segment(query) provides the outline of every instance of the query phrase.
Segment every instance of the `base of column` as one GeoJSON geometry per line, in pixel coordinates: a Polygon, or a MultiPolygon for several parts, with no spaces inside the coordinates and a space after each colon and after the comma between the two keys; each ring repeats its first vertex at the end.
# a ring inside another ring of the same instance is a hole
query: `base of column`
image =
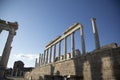
{"type": "Polygon", "coordinates": [[[5,79],[5,75],[4,75],[6,68],[2,66],[0,66],[0,80],[4,80],[5,79]]]}

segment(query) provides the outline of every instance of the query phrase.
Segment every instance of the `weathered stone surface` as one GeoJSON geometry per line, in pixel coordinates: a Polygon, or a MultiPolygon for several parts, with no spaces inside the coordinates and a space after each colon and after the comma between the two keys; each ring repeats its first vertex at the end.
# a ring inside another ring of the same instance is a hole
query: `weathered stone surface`
{"type": "Polygon", "coordinates": [[[49,75],[54,76],[58,75],[63,76],[67,76],[71,75],[72,77],[72,75],[79,76],[83,77],[83,80],[118,80],[120,79],[119,74],[120,76],[120,47],[117,48],[113,48],[105,50],[101,50],[103,49],[90,53],[89,53],[85,55],[81,55],[78,57],[71,59],[63,61],[57,62],[56,62],[52,64],[45,65],[34,69],[29,75],[29,76],[33,78],[31,79],[37,80],[41,78],[39,77],[44,77],[44,75],[49,75]]]}

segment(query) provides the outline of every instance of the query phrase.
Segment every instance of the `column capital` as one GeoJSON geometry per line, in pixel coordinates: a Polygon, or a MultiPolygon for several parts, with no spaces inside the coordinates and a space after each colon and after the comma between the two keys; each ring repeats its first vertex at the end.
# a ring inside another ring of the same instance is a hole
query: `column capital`
{"type": "Polygon", "coordinates": [[[96,19],[97,18],[92,18],[90,19],[95,21],[96,19]]]}

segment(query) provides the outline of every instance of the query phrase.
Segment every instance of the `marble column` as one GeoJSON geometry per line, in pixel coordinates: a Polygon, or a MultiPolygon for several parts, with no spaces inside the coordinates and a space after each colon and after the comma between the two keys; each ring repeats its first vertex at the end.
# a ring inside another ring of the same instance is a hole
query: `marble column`
{"type": "Polygon", "coordinates": [[[46,52],[47,52],[46,55],[46,65],[48,63],[48,59],[49,49],[49,47],[46,52]]]}
{"type": "Polygon", "coordinates": [[[42,55],[41,60],[41,65],[43,65],[43,59],[44,61],[43,54],[40,55],[42,55]]]}
{"type": "Polygon", "coordinates": [[[46,51],[45,49],[43,56],[43,64],[45,64],[46,56],[46,51]]]}
{"type": "Polygon", "coordinates": [[[74,51],[75,53],[75,49],[74,36],[74,31],[71,35],[71,50],[72,48],[71,54],[71,58],[73,58],[75,54],[74,51]]]}
{"type": "Polygon", "coordinates": [[[64,59],[66,59],[67,49],[67,37],[65,37],[64,40],[64,59]]]}
{"type": "Polygon", "coordinates": [[[1,65],[5,67],[6,69],[8,61],[10,55],[11,47],[12,49],[11,44],[13,40],[14,35],[15,37],[15,32],[13,28],[10,32],[9,30],[9,34],[7,40],[7,41],[4,48],[1,61],[0,64],[1,65]]]}
{"type": "Polygon", "coordinates": [[[35,67],[37,67],[37,57],[35,60],[35,67]]]}
{"type": "Polygon", "coordinates": [[[58,53],[59,59],[60,61],[61,51],[61,41],[59,41],[58,46],[59,44],[58,49],[58,53]]]}
{"type": "Polygon", "coordinates": [[[86,54],[85,44],[84,35],[84,31],[82,25],[80,30],[81,34],[81,38],[82,48],[82,54],[86,54]]]}
{"type": "Polygon", "coordinates": [[[51,63],[52,55],[52,45],[50,48],[50,54],[49,63],[51,63]]]}
{"type": "Polygon", "coordinates": [[[54,44],[54,53],[53,62],[55,62],[56,52],[56,44],[54,44]]]}
{"type": "Polygon", "coordinates": [[[41,66],[41,54],[39,54],[39,66],[41,66]]]}
{"type": "Polygon", "coordinates": [[[100,49],[100,45],[98,33],[96,24],[96,20],[97,19],[93,18],[90,20],[92,21],[93,33],[94,33],[95,45],[96,49],[100,49]]]}

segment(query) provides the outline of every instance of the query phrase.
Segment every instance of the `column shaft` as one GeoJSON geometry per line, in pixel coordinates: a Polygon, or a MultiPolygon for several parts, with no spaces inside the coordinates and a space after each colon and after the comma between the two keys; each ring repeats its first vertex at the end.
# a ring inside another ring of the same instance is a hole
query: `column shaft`
{"type": "Polygon", "coordinates": [[[41,64],[42,66],[43,64],[43,59],[44,61],[43,55],[42,53],[41,64]]]}
{"type": "Polygon", "coordinates": [[[49,63],[51,63],[52,55],[52,45],[50,48],[50,54],[49,63]]]}
{"type": "Polygon", "coordinates": [[[72,48],[71,54],[71,58],[73,58],[75,54],[75,52],[74,54],[75,50],[74,37],[74,31],[71,35],[71,50],[72,48]]]}
{"type": "Polygon", "coordinates": [[[86,53],[85,46],[84,33],[84,32],[82,25],[80,30],[81,32],[81,37],[82,49],[82,54],[85,54],[86,53]]]}
{"type": "Polygon", "coordinates": [[[59,59],[60,61],[61,51],[61,40],[59,43],[58,55],[59,53],[59,59]]]}
{"type": "Polygon", "coordinates": [[[56,52],[56,44],[54,44],[54,55],[53,62],[55,62],[56,52]]]}
{"type": "Polygon", "coordinates": [[[41,54],[39,54],[39,66],[41,66],[41,54]]]}
{"type": "Polygon", "coordinates": [[[37,67],[37,57],[35,60],[35,67],[37,67]]]}
{"type": "Polygon", "coordinates": [[[43,64],[45,64],[46,56],[46,51],[44,51],[43,58],[43,64]]]}
{"type": "Polygon", "coordinates": [[[7,41],[4,48],[1,61],[0,64],[1,65],[5,67],[6,69],[8,61],[10,55],[11,47],[12,49],[11,44],[13,40],[13,38],[15,34],[14,30],[10,32],[9,30],[9,34],[7,40],[7,41]]]}
{"type": "Polygon", "coordinates": [[[48,59],[49,49],[47,49],[46,58],[46,65],[48,63],[48,59]]]}
{"type": "Polygon", "coordinates": [[[66,59],[67,49],[67,37],[65,37],[64,40],[64,59],[66,59]]]}
{"type": "Polygon", "coordinates": [[[93,30],[95,42],[96,49],[100,49],[100,45],[98,33],[96,23],[96,19],[94,18],[91,19],[92,23],[93,30]]]}

